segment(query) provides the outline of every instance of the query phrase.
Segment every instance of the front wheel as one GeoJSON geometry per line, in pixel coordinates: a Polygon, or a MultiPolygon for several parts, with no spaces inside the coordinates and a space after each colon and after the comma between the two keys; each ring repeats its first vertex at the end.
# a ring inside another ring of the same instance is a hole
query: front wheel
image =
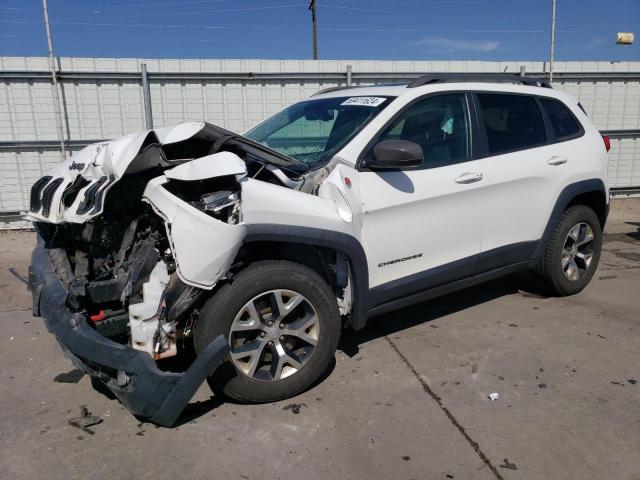
{"type": "Polygon", "coordinates": [[[565,296],[575,294],[584,289],[591,279],[597,267],[601,253],[602,241],[602,230],[599,219],[593,210],[583,205],[576,205],[563,212],[553,233],[547,243],[541,263],[541,277],[548,288],[554,295],[565,296]]]}
{"type": "Polygon", "coordinates": [[[296,263],[285,261],[262,261],[251,265],[236,275],[230,283],[223,286],[203,305],[195,331],[195,348],[198,353],[219,335],[224,335],[231,348],[231,360],[219,368],[208,380],[212,390],[239,401],[255,403],[271,402],[292,396],[307,388],[321,376],[333,360],[341,329],[340,318],[335,297],[328,285],[315,271],[296,263]]]}

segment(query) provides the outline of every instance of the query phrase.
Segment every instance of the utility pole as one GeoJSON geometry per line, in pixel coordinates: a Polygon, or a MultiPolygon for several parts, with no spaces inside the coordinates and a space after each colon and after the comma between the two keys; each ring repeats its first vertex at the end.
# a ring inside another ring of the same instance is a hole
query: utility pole
{"type": "Polygon", "coordinates": [[[63,161],[66,160],[62,112],[60,106],[60,100],[58,86],[58,82],[55,64],[55,59],[50,28],[48,10],[48,4],[47,0],[42,0],[43,4],[44,20],[47,38],[49,54],[49,60],[52,78],[53,88],[54,113],[56,117],[57,129],[60,142],[60,154],[63,161]]]}
{"type": "Polygon", "coordinates": [[[313,59],[316,60],[318,59],[317,46],[317,39],[316,22],[316,18],[317,0],[310,0],[309,9],[312,15],[312,24],[313,46],[313,59]]]}
{"type": "Polygon", "coordinates": [[[552,9],[551,32],[550,58],[549,82],[553,82],[553,65],[554,61],[555,39],[556,15],[556,0],[552,0],[552,9]]]}

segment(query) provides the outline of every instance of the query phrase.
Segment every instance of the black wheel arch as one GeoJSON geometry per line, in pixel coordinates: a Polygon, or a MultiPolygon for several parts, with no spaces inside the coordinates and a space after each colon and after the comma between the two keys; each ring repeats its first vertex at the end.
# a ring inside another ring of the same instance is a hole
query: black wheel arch
{"type": "Polygon", "coordinates": [[[368,267],[366,255],[362,246],[356,238],[346,233],[310,227],[275,224],[252,224],[247,226],[247,234],[244,240],[244,244],[239,255],[257,255],[261,259],[274,259],[278,258],[296,261],[313,269],[321,275],[330,285],[335,284],[335,273],[328,266],[329,256],[333,253],[341,253],[347,258],[351,272],[353,305],[347,323],[357,331],[366,325],[369,286],[368,281],[368,267]]]}
{"type": "Polygon", "coordinates": [[[573,206],[578,205],[584,205],[592,209],[596,214],[600,222],[600,226],[604,229],[609,209],[609,205],[606,187],[602,179],[596,179],[594,178],[580,181],[567,185],[561,192],[553,208],[542,237],[532,257],[533,258],[541,258],[546,244],[553,232],[558,220],[564,211],[573,206]]]}

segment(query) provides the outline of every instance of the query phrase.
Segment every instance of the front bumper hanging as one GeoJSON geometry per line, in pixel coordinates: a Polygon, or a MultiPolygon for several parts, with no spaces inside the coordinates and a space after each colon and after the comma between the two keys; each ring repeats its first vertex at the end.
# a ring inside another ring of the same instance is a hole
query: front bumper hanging
{"type": "Polygon", "coordinates": [[[38,243],[32,255],[32,262],[29,271],[29,283],[33,298],[33,314],[43,318],[48,330],[53,334],[74,365],[103,382],[124,405],[135,415],[148,418],[156,424],[171,428],[206,377],[222,364],[230,351],[227,341],[220,335],[203,351],[186,371],[181,373],[165,372],[159,369],[153,359],[146,353],[112,341],[101,335],[90,326],[83,315],[71,311],[65,304],[69,293],[56,273],[45,247],[42,238],[38,237],[38,243]]]}

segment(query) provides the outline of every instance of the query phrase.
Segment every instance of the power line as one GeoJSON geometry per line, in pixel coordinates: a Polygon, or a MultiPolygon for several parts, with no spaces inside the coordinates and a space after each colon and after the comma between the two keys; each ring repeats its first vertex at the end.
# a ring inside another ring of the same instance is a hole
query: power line
{"type": "MultiPolygon", "coordinates": [[[[141,8],[165,6],[178,6],[202,4],[214,4],[232,1],[230,0],[189,0],[191,1],[179,2],[170,2],[148,3],[135,4],[105,5],[83,6],[65,7],[57,6],[49,9],[50,11],[67,10],[95,10],[116,9],[137,8],[141,8]]],[[[9,10],[34,10],[38,11],[39,9],[31,7],[12,7],[0,6],[0,9],[9,10]]]]}
{"type": "MultiPolygon", "coordinates": [[[[142,13],[115,15],[106,15],[102,18],[132,18],[149,17],[182,16],[190,16],[217,15],[223,13],[231,13],[266,10],[278,9],[295,8],[301,6],[298,4],[287,4],[285,5],[274,5],[254,7],[250,7],[227,9],[221,9],[213,11],[170,12],[164,13],[142,13]]],[[[102,17],[101,12],[97,11],[92,13],[100,14],[102,17]]]]}
{"type": "MultiPolygon", "coordinates": [[[[379,28],[371,27],[345,26],[340,26],[336,27],[320,27],[316,29],[319,31],[338,31],[381,32],[419,32],[427,34],[458,33],[504,33],[533,34],[548,34],[548,30],[491,30],[443,29],[429,30],[409,27],[387,28],[383,27],[379,28]]],[[[88,22],[51,22],[52,25],[89,26],[121,27],[150,28],[185,28],[194,29],[198,28],[209,29],[237,29],[238,27],[227,26],[207,25],[141,24],[88,22]]],[[[302,31],[307,29],[299,27],[259,27],[247,26],[241,28],[247,30],[302,31]]],[[[24,21],[0,20],[1,24],[41,24],[41,21],[24,21]]],[[[557,33],[581,33],[577,30],[556,30],[557,33]]]]}

